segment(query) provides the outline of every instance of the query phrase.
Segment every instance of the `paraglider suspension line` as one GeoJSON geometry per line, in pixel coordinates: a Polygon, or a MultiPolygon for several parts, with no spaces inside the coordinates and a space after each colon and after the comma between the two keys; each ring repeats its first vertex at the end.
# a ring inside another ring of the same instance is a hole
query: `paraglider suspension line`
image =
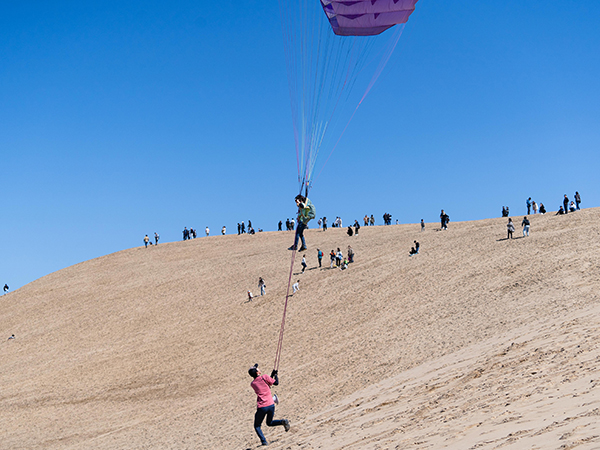
{"type": "Polygon", "coordinates": [[[274,369],[278,371],[280,362],[282,348],[284,333],[286,316],[287,312],[288,302],[290,296],[291,278],[292,280],[293,269],[295,258],[296,250],[293,250],[292,253],[291,265],[289,275],[287,290],[282,318],[276,355],[274,365],[274,369]]]}

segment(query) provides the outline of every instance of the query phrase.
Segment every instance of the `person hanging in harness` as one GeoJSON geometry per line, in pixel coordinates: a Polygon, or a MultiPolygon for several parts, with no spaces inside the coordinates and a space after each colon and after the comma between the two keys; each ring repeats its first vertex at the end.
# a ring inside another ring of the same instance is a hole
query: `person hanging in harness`
{"type": "Polygon", "coordinates": [[[305,239],[303,234],[305,229],[308,228],[308,222],[316,217],[316,211],[314,206],[309,199],[301,195],[296,195],[295,200],[298,210],[298,223],[295,236],[294,245],[288,249],[291,250],[297,250],[298,241],[301,239],[302,245],[299,251],[304,251],[307,249],[305,239]]]}
{"type": "Polygon", "coordinates": [[[273,370],[270,376],[262,375],[260,369],[258,369],[258,364],[256,364],[248,370],[249,375],[255,379],[251,382],[251,386],[257,395],[257,410],[255,414],[254,425],[255,430],[258,436],[261,441],[262,445],[269,445],[262,432],[261,427],[263,421],[266,416],[266,423],[268,427],[283,426],[287,433],[290,429],[290,425],[288,419],[277,420],[273,420],[275,409],[275,401],[271,392],[271,385],[277,386],[279,382],[277,370],[273,370]]]}

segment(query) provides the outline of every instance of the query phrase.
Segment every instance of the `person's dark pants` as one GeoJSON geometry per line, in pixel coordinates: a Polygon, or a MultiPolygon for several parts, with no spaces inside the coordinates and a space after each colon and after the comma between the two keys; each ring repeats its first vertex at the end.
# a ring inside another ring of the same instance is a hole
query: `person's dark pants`
{"type": "Polygon", "coordinates": [[[320,258],[318,259],[319,265],[320,269],[322,265],[322,258],[320,258]]]}
{"type": "Polygon", "coordinates": [[[262,432],[261,427],[263,421],[266,416],[266,422],[267,426],[271,427],[278,426],[284,426],[284,420],[273,420],[275,409],[275,404],[266,407],[258,408],[255,414],[254,427],[257,434],[262,444],[266,444],[267,442],[262,432]]]}
{"type": "Polygon", "coordinates": [[[530,210],[531,206],[529,205],[527,205],[527,215],[530,215],[530,210]]]}
{"type": "Polygon", "coordinates": [[[307,225],[301,221],[300,220],[297,226],[294,243],[294,248],[297,248],[297,246],[299,239],[301,239],[302,245],[302,247],[306,247],[306,245],[305,240],[303,235],[304,231],[307,227],[307,225]]]}
{"type": "Polygon", "coordinates": [[[568,202],[564,202],[563,204],[564,206],[564,210],[565,214],[567,214],[569,209],[568,206],[568,202]]]}
{"type": "Polygon", "coordinates": [[[513,233],[512,231],[508,231],[508,234],[507,239],[512,239],[513,233]]]}

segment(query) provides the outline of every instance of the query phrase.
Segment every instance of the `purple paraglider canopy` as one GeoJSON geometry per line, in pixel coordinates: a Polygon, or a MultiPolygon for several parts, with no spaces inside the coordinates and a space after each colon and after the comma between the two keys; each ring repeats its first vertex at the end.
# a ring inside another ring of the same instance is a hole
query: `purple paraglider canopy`
{"type": "Polygon", "coordinates": [[[335,34],[343,36],[371,36],[379,34],[391,27],[398,24],[406,23],[409,17],[414,10],[418,0],[321,0],[321,3],[335,34]]]}

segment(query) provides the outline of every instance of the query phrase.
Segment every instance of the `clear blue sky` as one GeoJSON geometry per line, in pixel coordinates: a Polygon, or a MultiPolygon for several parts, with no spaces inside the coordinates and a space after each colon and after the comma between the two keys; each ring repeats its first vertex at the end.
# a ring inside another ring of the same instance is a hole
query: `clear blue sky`
{"type": "MultiPolygon", "coordinates": [[[[293,197],[297,192],[297,172],[278,1],[213,2],[181,1],[168,3],[148,0],[123,2],[0,2],[0,159],[1,163],[0,282],[14,289],[51,272],[91,258],[142,244],[143,235],[159,232],[163,241],[180,240],[182,227],[210,228],[214,235],[225,224],[232,233],[238,221],[251,219],[255,226],[272,231],[279,220],[294,215],[293,197]]],[[[387,69],[360,109],[311,192],[319,216],[342,216],[346,223],[371,212],[379,221],[386,210],[403,223],[436,222],[443,207],[455,222],[498,216],[504,204],[515,214],[524,214],[527,196],[556,211],[564,193],[581,192],[584,207],[598,206],[600,149],[600,1],[561,1],[445,2],[420,0],[387,69]]],[[[327,158],[322,156],[316,167],[318,172],[327,158]]]]}

